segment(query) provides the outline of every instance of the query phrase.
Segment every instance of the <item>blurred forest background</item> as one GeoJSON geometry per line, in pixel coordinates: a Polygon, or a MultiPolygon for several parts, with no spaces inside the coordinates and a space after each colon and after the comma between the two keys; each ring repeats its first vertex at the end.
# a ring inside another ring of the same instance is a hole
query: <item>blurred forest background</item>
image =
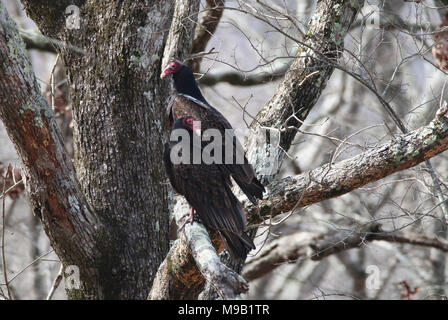
{"type": "MultiPolygon", "coordinates": [[[[343,160],[390,140],[392,134],[399,131],[374,94],[346,71],[374,80],[378,93],[392,105],[406,127],[411,130],[426,124],[432,119],[438,107],[446,80],[446,73],[439,68],[433,56],[434,32],[442,22],[444,12],[435,8],[440,2],[427,0],[423,4],[418,1],[368,1],[370,7],[359,15],[345,41],[346,50],[340,63],[346,70],[336,70],[289,152],[289,158],[283,165],[281,177],[300,173],[330,162],[343,160]],[[365,23],[378,16],[379,28],[365,23]]],[[[313,0],[233,1],[227,0],[225,6],[238,8],[246,6],[257,7],[262,17],[282,30],[284,34],[262,21],[242,12],[225,10],[215,33],[208,44],[207,50],[213,52],[203,58],[197,77],[205,97],[227,117],[234,127],[243,132],[252,119],[271,97],[297,48],[296,44],[285,35],[297,27],[306,35],[308,22],[316,4],[313,0]]],[[[358,248],[344,251],[316,261],[307,257],[284,263],[262,277],[250,279],[250,291],[246,298],[267,299],[438,299],[446,296],[446,254],[438,249],[383,241],[371,241],[358,248]]],[[[353,230],[370,221],[378,221],[384,230],[397,230],[446,239],[445,220],[426,165],[419,165],[335,199],[327,200],[292,213],[284,222],[260,230],[256,240],[257,252],[268,246],[270,241],[296,233],[332,234],[336,232],[353,230]]],[[[27,199],[19,188],[5,199],[4,219],[1,224],[5,231],[5,248],[6,266],[11,292],[15,299],[46,299],[61,266],[49,243],[39,220],[32,215],[27,199]]],[[[53,103],[67,146],[71,150],[70,100],[63,68],[55,53],[37,49],[29,49],[34,70],[48,99],[52,104],[50,81],[55,84],[53,103]]],[[[3,177],[7,174],[7,167],[19,168],[19,160],[4,129],[0,123],[0,159],[3,177]]],[[[36,26],[26,15],[19,0],[1,0],[16,23],[23,30],[36,33],[36,26]]],[[[447,191],[447,153],[431,159],[445,195],[447,191]]],[[[54,294],[53,299],[66,299],[62,283],[54,294]]],[[[6,187],[11,186],[11,179],[4,179],[6,187]]],[[[5,291],[4,280],[1,276],[0,287],[5,291]]]]}

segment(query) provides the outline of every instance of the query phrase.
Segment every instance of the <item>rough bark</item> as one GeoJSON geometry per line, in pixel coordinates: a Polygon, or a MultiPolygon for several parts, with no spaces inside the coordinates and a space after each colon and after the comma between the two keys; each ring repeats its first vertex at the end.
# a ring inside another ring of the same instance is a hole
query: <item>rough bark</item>
{"type": "Polygon", "coordinates": [[[84,56],[68,51],[64,52],[64,61],[68,68],[73,102],[72,109],[74,124],[74,154],[76,172],[86,198],[108,230],[100,244],[102,281],[107,286],[108,298],[145,298],[156,271],[168,251],[169,207],[170,198],[166,184],[165,172],[160,166],[166,129],[164,120],[165,96],[168,92],[167,84],[159,80],[161,62],[166,36],[165,31],[171,21],[172,3],[164,1],[126,2],[119,4],[114,1],[103,3],[92,1],[83,6],[83,28],[76,32],[65,32],[66,41],[84,49],[88,53],[84,56]]]}
{"type": "Polygon", "coordinates": [[[389,142],[353,157],[336,163],[329,163],[305,173],[272,182],[268,187],[267,200],[261,201],[257,209],[251,203],[246,203],[246,207],[249,213],[249,221],[253,224],[259,223],[270,217],[328,199],[342,195],[367,184],[376,181],[394,173],[413,167],[448,149],[448,119],[444,116],[438,116],[431,123],[404,135],[399,135],[389,142]]]}
{"type": "Polygon", "coordinates": [[[70,159],[66,157],[62,138],[51,109],[42,95],[25,48],[14,23],[9,17],[5,8],[0,5],[0,116],[22,162],[22,176],[25,181],[26,189],[32,205],[34,214],[40,218],[53,246],[65,265],[78,265],[85,281],[93,284],[97,282],[99,276],[94,267],[95,245],[97,233],[103,227],[84,200],[80,187],[74,174],[73,166],[70,159]]]}
{"type": "Polygon", "coordinates": [[[184,225],[185,212],[188,212],[189,207],[185,201],[179,201],[174,212],[176,221],[179,227],[184,224],[183,229],[179,235],[179,239],[174,243],[167,257],[160,267],[158,271],[148,298],[161,300],[166,299],[196,299],[203,289],[206,282],[211,285],[222,299],[235,299],[238,294],[248,291],[248,285],[245,279],[241,277],[238,273],[229,268],[222,263],[217,253],[223,249],[221,239],[219,235],[216,231],[207,230],[203,225],[196,222],[190,223],[184,225]]]}
{"type": "Polygon", "coordinates": [[[162,61],[162,68],[166,66],[171,59],[177,59],[182,60],[188,56],[191,52],[193,41],[193,34],[200,1],[196,0],[177,0],[174,11],[172,24],[171,25],[166,43],[162,61]]]}
{"type": "MultiPolygon", "coordinates": [[[[67,44],[60,52],[67,69],[73,103],[75,166],[74,170],[62,147],[62,140],[46,103],[40,95],[29,65],[8,59],[3,64],[2,77],[12,73],[7,70],[14,64],[18,78],[7,85],[23,88],[24,94],[12,97],[9,105],[2,102],[3,121],[23,162],[28,190],[35,212],[40,212],[45,229],[64,264],[77,264],[81,269],[82,290],[68,292],[70,298],[142,299],[146,297],[157,269],[168,251],[169,205],[171,200],[164,171],[161,167],[163,143],[167,129],[164,120],[165,99],[169,91],[168,84],[159,79],[162,58],[167,34],[172,18],[174,3],[169,1],[75,1],[81,12],[81,29],[66,29],[64,10],[73,1],[23,1],[28,14],[38,25],[44,35],[67,44]],[[39,163],[40,159],[49,169],[42,172],[39,163]],[[53,154],[45,152],[45,148],[54,148],[53,154]],[[53,167],[61,172],[52,173],[53,167]]],[[[14,36],[14,42],[8,42],[4,54],[10,56],[24,49],[14,36]]],[[[15,28],[9,24],[10,31],[15,28]]]]}

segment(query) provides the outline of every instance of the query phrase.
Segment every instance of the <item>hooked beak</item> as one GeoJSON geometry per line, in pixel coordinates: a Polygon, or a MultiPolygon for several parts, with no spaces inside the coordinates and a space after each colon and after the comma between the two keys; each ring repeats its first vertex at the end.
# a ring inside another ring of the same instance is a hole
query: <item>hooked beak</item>
{"type": "Polygon", "coordinates": [[[193,130],[196,135],[200,137],[201,135],[201,122],[199,121],[194,121],[193,124],[193,130]]]}
{"type": "Polygon", "coordinates": [[[163,71],[160,76],[161,79],[163,79],[167,76],[174,73],[173,70],[172,70],[168,67],[166,67],[163,71]]]}

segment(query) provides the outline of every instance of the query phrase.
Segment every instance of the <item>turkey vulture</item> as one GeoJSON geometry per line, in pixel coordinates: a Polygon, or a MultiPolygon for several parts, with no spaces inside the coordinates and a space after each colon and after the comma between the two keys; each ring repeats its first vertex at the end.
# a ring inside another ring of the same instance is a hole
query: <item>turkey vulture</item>
{"type": "Polygon", "coordinates": [[[192,207],[191,214],[195,211],[204,225],[209,228],[219,231],[228,250],[234,258],[244,260],[251,249],[255,249],[253,242],[245,232],[246,225],[244,212],[241,204],[230,188],[231,184],[229,172],[221,169],[219,165],[202,163],[197,164],[193,163],[194,148],[199,148],[200,152],[206,143],[199,140],[198,145],[193,142],[197,131],[195,119],[190,116],[177,119],[174,123],[173,130],[183,129],[187,132],[186,137],[182,137],[177,141],[170,141],[165,144],[164,155],[164,162],[168,177],[175,191],[184,196],[192,207]],[[174,161],[174,157],[180,154],[187,156],[180,161],[174,161]]]}
{"type": "Polygon", "coordinates": [[[222,134],[222,157],[221,164],[217,164],[221,171],[231,175],[234,180],[252,203],[256,204],[258,199],[262,199],[262,195],[265,190],[264,186],[257,180],[253,168],[246,158],[243,150],[235,136],[229,137],[229,131],[232,127],[225,117],[216,109],[207,102],[201,92],[194,77],[192,70],[187,66],[178,61],[171,61],[161,74],[162,79],[171,74],[177,94],[167,108],[167,116],[171,125],[178,119],[183,117],[190,116],[201,122],[201,128],[203,133],[208,129],[218,129],[222,134]],[[226,161],[226,150],[232,150],[232,154],[227,156],[234,161],[226,161]],[[232,148],[226,148],[225,143],[229,144],[233,142],[232,148]],[[236,163],[237,159],[243,160],[236,163]]]}

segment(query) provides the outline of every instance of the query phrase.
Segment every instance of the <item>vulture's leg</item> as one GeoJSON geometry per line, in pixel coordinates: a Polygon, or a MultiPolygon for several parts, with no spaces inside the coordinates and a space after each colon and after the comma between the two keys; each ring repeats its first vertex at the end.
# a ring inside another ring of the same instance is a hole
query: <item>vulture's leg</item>
{"type": "Polygon", "coordinates": [[[187,223],[193,223],[193,221],[197,221],[200,222],[198,218],[196,217],[195,216],[195,211],[193,207],[190,207],[190,208],[189,212],[182,217],[188,216],[183,223],[179,230],[179,233],[182,230],[187,223]]]}

